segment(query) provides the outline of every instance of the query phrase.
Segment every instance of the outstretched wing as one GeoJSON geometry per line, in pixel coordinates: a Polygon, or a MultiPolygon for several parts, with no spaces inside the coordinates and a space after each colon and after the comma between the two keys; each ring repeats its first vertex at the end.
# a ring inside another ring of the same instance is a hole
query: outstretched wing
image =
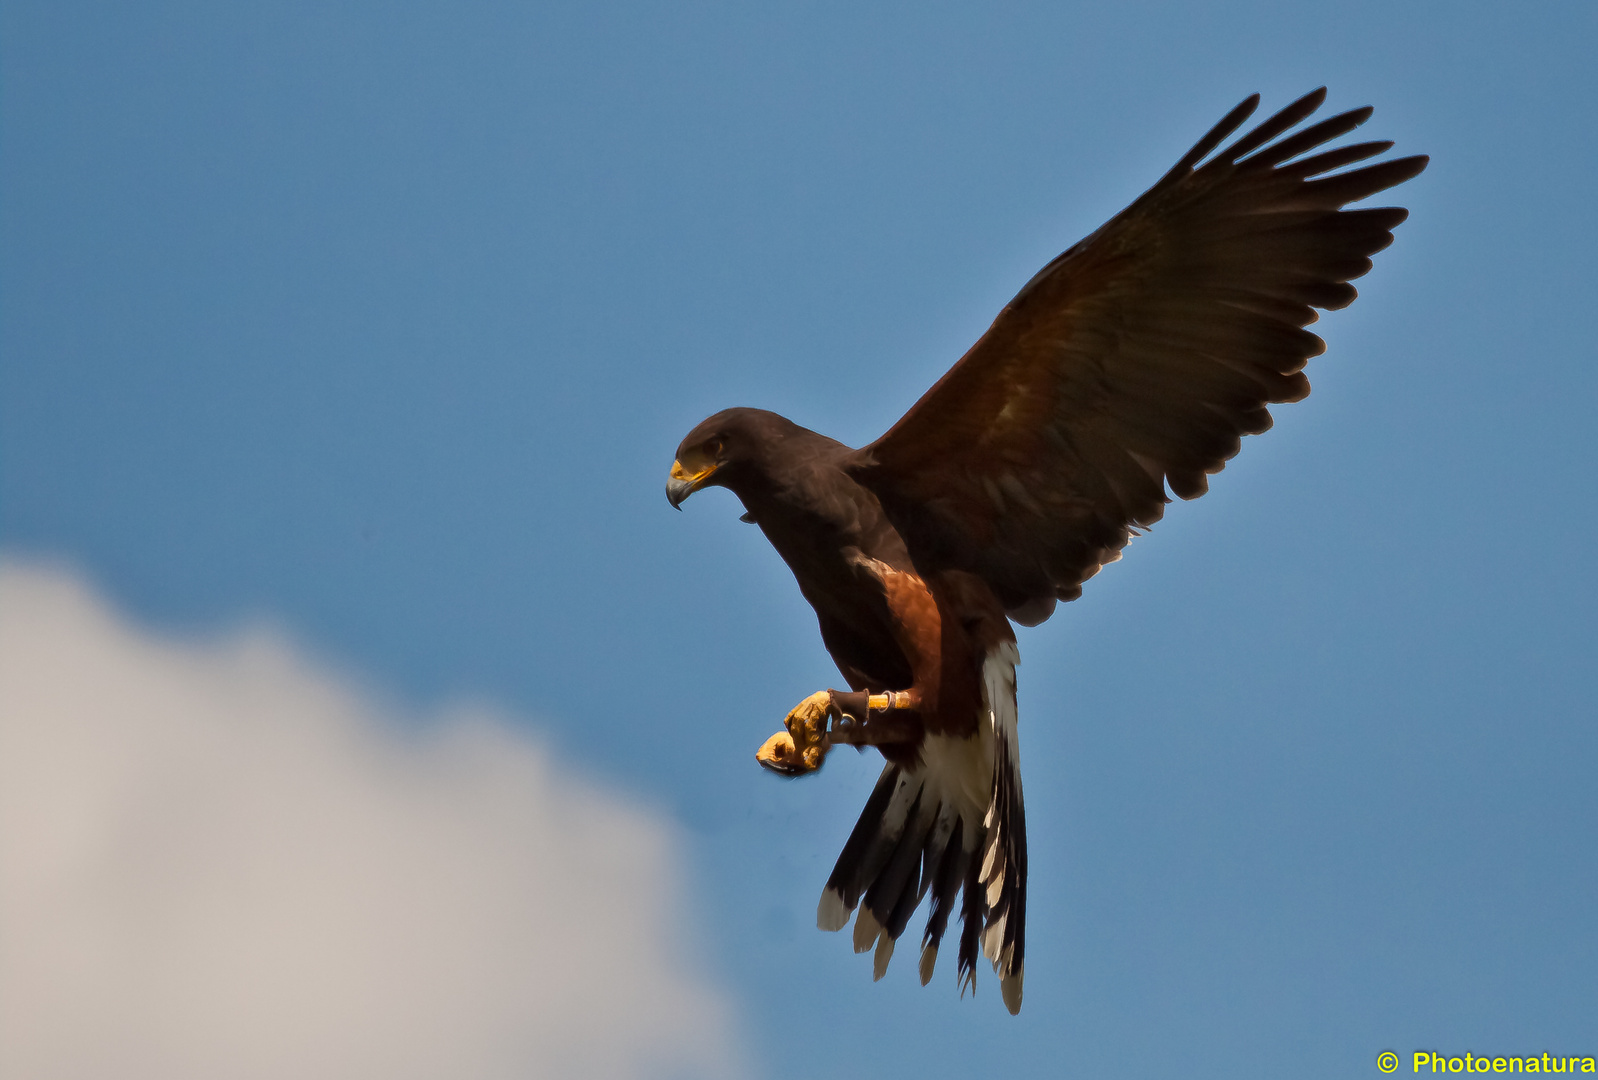
{"type": "Polygon", "coordinates": [[[1391,142],[1365,142],[1302,156],[1365,122],[1372,109],[1353,109],[1287,135],[1323,103],[1324,87],[1295,102],[1205,162],[1205,158],[1255,111],[1258,94],[1236,107],[1148,192],[1086,239],[1063,253],[1028,282],[976,344],[890,431],[851,457],[849,471],[878,495],[924,574],[955,567],[982,575],[1017,622],[1039,623],[1121,550],[1135,530],[1160,520],[1169,490],[1187,500],[1199,496],[1246,436],[1271,426],[1267,404],[1300,400],[1310,391],[1301,369],[1325,344],[1304,328],[1317,318],[1313,308],[1340,309],[1357,296],[1349,282],[1371,269],[1369,256],[1387,246],[1407,211],[1396,208],[1342,210],[1344,206],[1416,176],[1428,158],[1414,156],[1333,172],[1386,151],[1391,142]]]}

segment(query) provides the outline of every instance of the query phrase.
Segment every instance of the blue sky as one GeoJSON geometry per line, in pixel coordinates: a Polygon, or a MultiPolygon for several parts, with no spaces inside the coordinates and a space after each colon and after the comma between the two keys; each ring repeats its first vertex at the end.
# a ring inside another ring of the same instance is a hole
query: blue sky
{"type": "Polygon", "coordinates": [[[261,619],[414,717],[459,699],[510,710],[568,764],[684,828],[685,938],[732,1000],[751,1070],[772,1077],[904,1075],[1345,1076],[1373,1072],[1377,1052],[1598,1053],[1598,801],[1595,355],[1586,314],[1594,288],[1598,10],[1589,4],[832,5],[92,4],[7,3],[0,22],[0,544],[10,554],[72,566],[140,624],[197,641],[261,619]],[[705,414],[735,403],[767,407],[854,444],[879,435],[964,349],[1034,270],[1136,196],[1234,103],[1257,89],[1270,108],[1324,83],[1333,107],[1377,106],[1364,132],[1434,161],[1390,199],[1413,211],[1349,310],[1324,316],[1310,399],[1276,411],[1277,424],[1042,628],[1022,632],[1021,710],[1032,873],[1026,1010],[1009,1018],[989,977],[962,1003],[948,971],[922,990],[903,961],[878,985],[845,940],[813,930],[814,901],[877,769],[849,755],[802,783],[762,775],[751,754],[796,700],[838,680],[788,572],[723,492],[670,512],[661,491],[677,440],[705,414]]]}

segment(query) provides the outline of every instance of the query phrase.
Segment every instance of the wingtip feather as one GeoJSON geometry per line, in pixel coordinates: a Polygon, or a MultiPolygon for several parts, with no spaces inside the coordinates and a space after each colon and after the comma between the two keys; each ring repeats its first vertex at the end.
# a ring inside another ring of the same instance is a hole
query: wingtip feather
{"type": "Polygon", "coordinates": [[[1250,95],[1237,105],[1185,154],[1167,173],[1161,182],[1169,181],[1184,175],[1197,165],[1226,138],[1245,122],[1258,107],[1262,97],[1258,92],[1250,95]]]}

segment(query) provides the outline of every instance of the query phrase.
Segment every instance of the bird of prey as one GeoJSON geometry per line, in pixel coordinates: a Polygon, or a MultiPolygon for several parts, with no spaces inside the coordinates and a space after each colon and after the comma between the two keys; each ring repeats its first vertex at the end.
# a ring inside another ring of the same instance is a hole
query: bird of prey
{"type": "Polygon", "coordinates": [[[824,690],[803,700],[756,755],[762,765],[791,776],[815,771],[832,745],[876,746],[887,763],[821,894],[817,925],[840,931],[855,910],[855,951],[875,950],[874,974],[879,979],[915,909],[931,895],[920,960],[920,981],[928,982],[957,897],[962,896],[956,980],[974,990],[978,950],[993,963],[1008,1011],[1020,1010],[1024,967],[1027,864],[1014,675],[1019,656],[1011,622],[1036,626],[1163,513],[1169,496],[1196,499],[1248,436],[1272,426],[1267,405],[1301,400],[1310,390],[1302,368],[1325,344],[1306,329],[1321,309],[1344,308],[1407,210],[1344,207],[1418,175],[1429,159],[1417,155],[1347,168],[1388,151],[1387,140],[1322,148],[1368,120],[1370,107],[1347,111],[1300,128],[1326,98],[1324,88],[1305,95],[1217,152],[1259,105],[1255,94],[1227,114],[1147,192],[1028,281],[966,354],[881,438],[857,450],[762,409],[728,408],[697,425],[679,445],[666,490],[673,507],[706,485],[729,488],[791,569],[849,691],[824,690]]]}

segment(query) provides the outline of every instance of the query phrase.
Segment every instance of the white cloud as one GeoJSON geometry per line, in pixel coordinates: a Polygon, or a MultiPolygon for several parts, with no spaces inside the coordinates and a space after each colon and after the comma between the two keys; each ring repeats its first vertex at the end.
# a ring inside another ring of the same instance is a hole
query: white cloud
{"type": "Polygon", "coordinates": [[[674,829],[634,804],[569,777],[548,751],[482,711],[455,710],[422,724],[400,724],[360,692],[261,630],[209,645],[170,641],[128,624],[70,575],[12,562],[0,564],[0,1074],[10,1080],[230,1080],[692,1076],[731,1072],[729,1004],[688,963],[674,829]]]}

